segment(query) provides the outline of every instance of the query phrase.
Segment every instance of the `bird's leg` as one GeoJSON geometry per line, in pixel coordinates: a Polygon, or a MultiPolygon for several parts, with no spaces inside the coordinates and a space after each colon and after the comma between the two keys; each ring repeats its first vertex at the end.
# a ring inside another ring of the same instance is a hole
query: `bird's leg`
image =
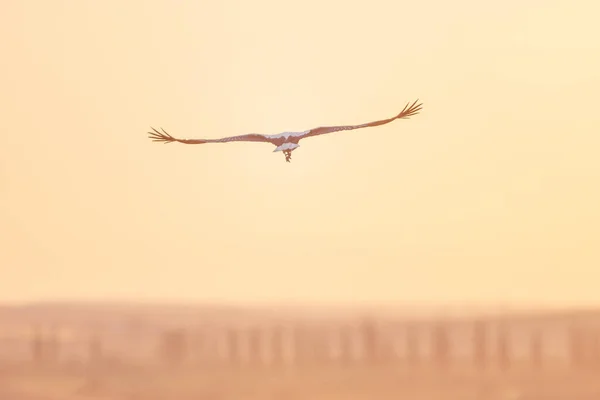
{"type": "Polygon", "coordinates": [[[283,152],[286,158],[286,162],[290,162],[291,158],[291,151],[289,150],[284,150],[283,152]]]}

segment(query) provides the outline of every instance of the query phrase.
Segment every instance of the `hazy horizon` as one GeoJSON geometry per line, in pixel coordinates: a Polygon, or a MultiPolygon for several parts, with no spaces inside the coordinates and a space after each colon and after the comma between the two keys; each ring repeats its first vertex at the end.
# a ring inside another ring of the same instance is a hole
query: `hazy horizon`
{"type": "Polygon", "coordinates": [[[411,303],[353,302],[311,302],[251,301],[242,300],[236,301],[224,301],[165,299],[116,298],[102,299],[55,298],[0,301],[0,308],[16,309],[25,308],[55,308],[59,310],[65,307],[86,308],[106,308],[118,310],[135,309],[172,308],[210,310],[262,312],[294,311],[315,313],[324,312],[338,312],[356,314],[373,312],[400,316],[412,314],[445,316],[478,314],[492,316],[498,313],[504,314],[539,313],[600,311],[600,306],[588,305],[570,305],[559,302],[555,303],[455,303],[429,303],[420,301],[411,303]]]}
{"type": "Polygon", "coordinates": [[[0,151],[0,304],[50,299],[255,303],[463,305],[506,304],[521,307],[599,307],[600,159],[600,40],[600,3],[591,1],[509,1],[493,5],[472,0],[405,2],[377,0],[366,3],[310,0],[293,4],[272,0],[240,1],[79,1],[27,2],[7,0],[0,3],[0,51],[6,61],[0,65],[0,106],[3,130],[0,151]],[[417,98],[424,103],[420,115],[379,127],[304,139],[288,164],[270,145],[255,143],[206,144],[197,146],[153,144],[146,136],[151,125],[183,138],[215,138],[255,132],[269,134],[328,125],[355,124],[391,117],[417,98]]]}

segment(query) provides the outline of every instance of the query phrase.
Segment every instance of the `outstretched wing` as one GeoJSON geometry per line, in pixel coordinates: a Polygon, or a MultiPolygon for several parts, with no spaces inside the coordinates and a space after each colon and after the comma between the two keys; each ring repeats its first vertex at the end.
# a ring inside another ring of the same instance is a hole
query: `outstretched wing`
{"type": "Polygon", "coordinates": [[[418,114],[422,107],[422,103],[417,104],[418,100],[417,100],[411,105],[407,104],[399,114],[391,118],[367,123],[358,125],[335,126],[327,127],[319,127],[308,131],[301,137],[303,138],[325,134],[345,130],[351,130],[368,127],[372,127],[386,124],[398,119],[407,119],[411,116],[418,114]]]}
{"type": "Polygon", "coordinates": [[[165,143],[178,142],[186,144],[194,144],[217,143],[223,143],[235,141],[262,142],[270,142],[270,139],[263,135],[259,134],[249,134],[216,139],[179,139],[172,136],[161,128],[162,133],[152,127],[152,132],[148,132],[149,138],[156,142],[161,142],[165,143]]]}

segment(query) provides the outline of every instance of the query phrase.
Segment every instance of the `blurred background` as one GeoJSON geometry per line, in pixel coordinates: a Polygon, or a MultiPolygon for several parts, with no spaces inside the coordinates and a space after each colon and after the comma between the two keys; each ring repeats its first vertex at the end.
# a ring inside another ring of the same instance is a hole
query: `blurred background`
{"type": "Polygon", "coordinates": [[[0,2],[0,115],[3,127],[0,137],[0,329],[1,385],[7,396],[104,396],[110,398],[225,398],[254,397],[341,398],[413,396],[515,396],[562,396],[596,396],[591,373],[598,360],[595,310],[599,307],[600,161],[595,153],[599,147],[600,31],[595,21],[600,7],[595,1],[510,1],[492,5],[472,0],[411,2],[375,0],[366,4],[337,1],[116,1],[8,0],[0,2]],[[179,138],[216,138],[240,134],[300,131],[323,125],[356,124],[390,117],[418,98],[425,104],[419,116],[375,128],[326,135],[304,140],[289,164],[269,146],[255,142],[195,146],[155,144],[146,137],[150,126],[161,127],[179,138]]]}

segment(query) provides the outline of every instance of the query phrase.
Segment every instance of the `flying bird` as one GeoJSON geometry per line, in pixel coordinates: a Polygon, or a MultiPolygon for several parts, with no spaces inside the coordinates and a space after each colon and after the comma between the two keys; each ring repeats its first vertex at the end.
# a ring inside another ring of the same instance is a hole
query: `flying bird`
{"type": "Polygon", "coordinates": [[[162,133],[152,127],[152,132],[148,132],[149,136],[153,141],[166,143],[177,142],[188,144],[223,143],[232,142],[261,142],[270,143],[276,146],[275,152],[282,151],[285,156],[286,162],[291,162],[292,151],[300,147],[299,141],[306,138],[330,133],[340,131],[371,127],[387,124],[397,119],[407,119],[411,116],[418,114],[422,107],[421,103],[417,104],[418,100],[411,104],[407,103],[401,112],[392,118],[356,125],[346,125],[340,126],[320,127],[300,132],[284,132],[273,135],[258,134],[254,133],[217,139],[179,139],[172,136],[161,128],[162,133]]]}

